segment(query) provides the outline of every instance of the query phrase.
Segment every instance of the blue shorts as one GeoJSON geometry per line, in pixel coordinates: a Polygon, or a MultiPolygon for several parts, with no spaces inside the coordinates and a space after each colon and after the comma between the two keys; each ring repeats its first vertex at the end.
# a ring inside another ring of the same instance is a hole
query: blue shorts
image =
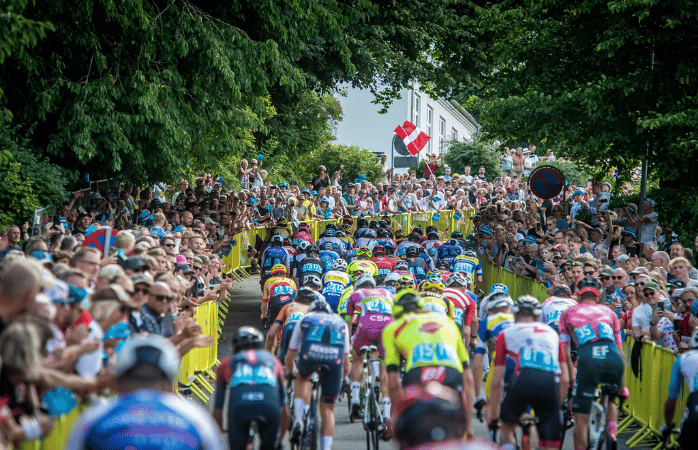
{"type": "Polygon", "coordinates": [[[344,356],[342,348],[323,345],[321,344],[308,345],[308,351],[299,353],[297,364],[299,375],[306,377],[310,377],[315,369],[322,367],[326,370],[320,370],[321,401],[325,403],[334,403],[339,396],[343,379],[343,366],[344,356]],[[319,351],[324,350],[331,353],[332,349],[337,349],[337,354],[330,358],[318,357],[319,351]],[[313,347],[313,345],[318,345],[321,347],[313,347]]]}

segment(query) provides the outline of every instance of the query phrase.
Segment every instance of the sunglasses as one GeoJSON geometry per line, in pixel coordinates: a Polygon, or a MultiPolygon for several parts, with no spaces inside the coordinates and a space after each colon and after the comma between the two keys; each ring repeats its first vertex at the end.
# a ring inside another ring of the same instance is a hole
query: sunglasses
{"type": "Polygon", "coordinates": [[[636,284],[639,286],[644,286],[647,284],[644,282],[637,282],[636,284]]]}
{"type": "Polygon", "coordinates": [[[571,266],[576,267],[574,266],[579,266],[579,267],[583,266],[581,262],[575,261],[573,262],[572,262],[571,266]]]}
{"type": "Polygon", "coordinates": [[[166,243],[168,244],[163,244],[163,247],[171,247],[169,248],[175,247],[175,244],[171,243],[166,243]]]}
{"type": "Polygon", "coordinates": [[[193,266],[192,269],[196,271],[202,270],[202,267],[200,266],[193,266]]]}
{"type": "MultiPolygon", "coordinates": [[[[585,271],[582,273],[586,276],[590,276],[589,277],[593,276],[595,272],[593,271],[585,271]]],[[[603,276],[602,279],[604,279],[603,276]]],[[[605,278],[608,279],[608,277],[605,278]]]]}
{"type": "Polygon", "coordinates": [[[140,292],[144,294],[148,294],[149,293],[149,289],[147,288],[135,288],[133,292],[129,294],[134,295],[135,295],[140,292]]]}
{"type": "Polygon", "coordinates": [[[161,302],[169,302],[173,301],[174,297],[170,296],[154,294],[152,294],[155,299],[161,302]]]}
{"type": "MultiPolygon", "coordinates": [[[[606,276],[600,276],[600,278],[599,276],[600,280],[604,281],[608,281],[610,277],[606,276]]],[[[586,276],[586,273],[585,274],[586,276]]]]}
{"type": "Polygon", "coordinates": [[[655,291],[648,291],[650,292],[645,292],[643,293],[644,297],[651,297],[653,296],[655,291]]]}
{"type": "Polygon", "coordinates": [[[623,279],[623,276],[611,276],[610,278],[613,280],[619,280],[623,279]]]}

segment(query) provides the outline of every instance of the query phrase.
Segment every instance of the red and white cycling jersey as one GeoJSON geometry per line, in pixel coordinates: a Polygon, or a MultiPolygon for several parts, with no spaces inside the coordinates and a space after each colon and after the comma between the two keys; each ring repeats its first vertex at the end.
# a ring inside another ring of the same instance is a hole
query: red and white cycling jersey
{"type": "Polygon", "coordinates": [[[561,297],[552,296],[543,302],[542,307],[542,312],[540,316],[540,321],[552,327],[557,331],[559,330],[559,322],[562,314],[568,307],[578,304],[574,299],[561,297]]]}
{"type": "Polygon", "coordinates": [[[516,362],[515,371],[518,375],[523,368],[535,369],[560,374],[560,364],[565,362],[565,355],[557,333],[550,326],[536,322],[525,323],[519,322],[511,325],[503,330],[499,335],[495,343],[495,357],[494,364],[499,366],[506,365],[507,355],[516,362]]]}
{"type": "Polygon", "coordinates": [[[614,311],[604,305],[585,303],[579,303],[568,308],[562,315],[560,319],[559,331],[562,344],[566,346],[570,344],[571,339],[574,339],[577,345],[580,346],[590,342],[601,340],[610,340],[615,342],[619,349],[622,349],[622,344],[620,336],[620,323],[614,311]]]}
{"type": "Polygon", "coordinates": [[[472,320],[475,314],[477,307],[476,303],[466,294],[459,290],[452,288],[447,288],[444,290],[443,297],[450,299],[454,306],[454,322],[460,327],[464,325],[471,326],[472,320]]]}

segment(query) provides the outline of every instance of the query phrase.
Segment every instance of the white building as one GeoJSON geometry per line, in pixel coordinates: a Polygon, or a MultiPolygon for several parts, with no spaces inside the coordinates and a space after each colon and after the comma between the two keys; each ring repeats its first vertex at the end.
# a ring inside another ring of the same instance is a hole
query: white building
{"type": "MultiPolygon", "coordinates": [[[[480,127],[472,116],[454,100],[447,100],[441,97],[435,100],[427,94],[415,89],[402,89],[401,98],[392,103],[385,114],[378,113],[382,106],[371,103],[375,97],[370,91],[347,87],[345,96],[337,96],[343,110],[343,119],[335,127],[336,144],[357,145],[367,148],[376,153],[387,153],[390,166],[392,157],[402,157],[393,147],[394,129],[405,121],[410,121],[432,138],[419,156],[423,158],[432,153],[441,154],[447,152],[447,142],[451,140],[461,140],[470,139],[480,127]]],[[[399,158],[396,162],[396,167],[402,166],[399,158]]]]}

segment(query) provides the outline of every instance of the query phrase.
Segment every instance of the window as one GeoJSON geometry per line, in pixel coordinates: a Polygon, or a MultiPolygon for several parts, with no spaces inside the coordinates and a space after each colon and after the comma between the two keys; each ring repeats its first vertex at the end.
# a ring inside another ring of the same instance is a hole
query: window
{"type": "Polygon", "coordinates": [[[458,140],[458,131],[454,128],[452,128],[451,135],[451,139],[455,141],[458,140]]]}
{"type": "Polygon", "coordinates": [[[420,119],[421,103],[421,99],[419,95],[415,93],[414,95],[413,110],[413,123],[418,127],[420,127],[420,119]]]}
{"type": "Polygon", "coordinates": [[[444,148],[446,140],[445,130],[446,128],[446,121],[443,117],[439,117],[439,153],[444,153],[444,148]]]}
{"type": "MultiPolygon", "coordinates": [[[[433,108],[429,105],[427,108],[427,115],[426,134],[431,137],[433,136],[433,108]]],[[[430,139],[427,144],[427,150],[430,155],[432,152],[432,139],[430,139]]]]}

